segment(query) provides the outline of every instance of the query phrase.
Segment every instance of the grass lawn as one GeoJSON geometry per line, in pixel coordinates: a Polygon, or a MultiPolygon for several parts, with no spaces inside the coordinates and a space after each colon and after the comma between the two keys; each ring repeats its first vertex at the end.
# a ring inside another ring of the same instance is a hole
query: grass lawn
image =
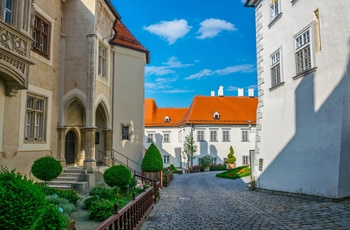
{"type": "Polygon", "coordinates": [[[224,172],[222,173],[216,174],[217,177],[229,178],[230,179],[235,179],[248,176],[250,175],[250,167],[248,166],[241,166],[224,172]]]}

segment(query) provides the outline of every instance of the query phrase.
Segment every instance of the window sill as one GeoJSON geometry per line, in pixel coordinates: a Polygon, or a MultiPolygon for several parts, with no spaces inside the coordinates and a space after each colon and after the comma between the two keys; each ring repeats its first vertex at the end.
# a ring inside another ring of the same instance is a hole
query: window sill
{"type": "Polygon", "coordinates": [[[295,80],[299,78],[304,77],[316,71],[317,69],[317,67],[313,67],[313,68],[306,70],[300,73],[293,77],[293,80],[295,80]]]}
{"type": "Polygon", "coordinates": [[[282,12],[277,16],[269,23],[268,28],[270,28],[274,23],[275,25],[275,23],[278,19],[282,17],[283,13],[282,12]]]}
{"type": "Polygon", "coordinates": [[[277,84],[276,84],[270,88],[268,89],[271,91],[276,89],[284,85],[285,83],[286,82],[281,82],[277,84]]]}

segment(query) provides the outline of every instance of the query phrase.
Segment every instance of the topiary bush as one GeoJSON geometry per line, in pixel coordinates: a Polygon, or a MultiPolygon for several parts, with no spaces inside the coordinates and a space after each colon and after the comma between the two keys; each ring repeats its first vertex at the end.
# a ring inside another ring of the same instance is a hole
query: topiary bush
{"type": "Polygon", "coordinates": [[[226,163],[231,164],[235,163],[236,161],[236,157],[234,155],[234,151],[231,145],[230,147],[230,153],[227,155],[228,159],[227,158],[226,163]]]}
{"type": "Polygon", "coordinates": [[[107,185],[111,186],[109,187],[114,187],[125,188],[130,183],[132,176],[131,171],[126,167],[122,165],[114,165],[106,170],[103,175],[103,177],[107,185]]]}
{"type": "Polygon", "coordinates": [[[172,163],[169,167],[174,173],[178,173],[178,171],[172,163]]]}
{"type": "Polygon", "coordinates": [[[45,199],[45,195],[39,187],[30,180],[20,174],[15,172],[15,170],[9,171],[7,168],[1,167],[0,174],[0,219],[0,229],[9,229],[13,230],[20,229],[33,229],[33,226],[37,226],[36,222],[40,220],[44,212],[45,207],[47,204],[45,199]]]}
{"type": "Polygon", "coordinates": [[[32,166],[31,171],[35,177],[45,182],[50,181],[56,178],[61,174],[62,170],[62,166],[59,161],[54,158],[50,156],[45,156],[35,160],[32,166]]]}
{"type": "Polygon", "coordinates": [[[142,164],[141,166],[142,170],[149,172],[156,172],[162,170],[164,166],[163,165],[163,160],[161,155],[157,147],[152,143],[148,149],[147,150],[143,159],[142,164]]]}

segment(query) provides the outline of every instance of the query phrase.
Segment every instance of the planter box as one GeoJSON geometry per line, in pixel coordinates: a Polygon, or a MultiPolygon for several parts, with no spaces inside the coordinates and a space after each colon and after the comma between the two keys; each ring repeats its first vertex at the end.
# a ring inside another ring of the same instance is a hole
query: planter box
{"type": "Polygon", "coordinates": [[[232,164],[226,164],[227,170],[229,170],[235,168],[236,168],[236,164],[234,163],[232,164]]]}

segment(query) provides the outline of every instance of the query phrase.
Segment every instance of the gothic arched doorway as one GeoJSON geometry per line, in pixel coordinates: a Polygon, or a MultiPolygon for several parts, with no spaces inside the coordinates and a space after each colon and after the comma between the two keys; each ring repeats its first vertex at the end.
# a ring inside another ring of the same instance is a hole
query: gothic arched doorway
{"type": "Polygon", "coordinates": [[[73,164],[75,163],[76,147],[76,137],[74,132],[73,131],[69,131],[66,136],[65,141],[65,154],[66,164],[73,164]]]}

